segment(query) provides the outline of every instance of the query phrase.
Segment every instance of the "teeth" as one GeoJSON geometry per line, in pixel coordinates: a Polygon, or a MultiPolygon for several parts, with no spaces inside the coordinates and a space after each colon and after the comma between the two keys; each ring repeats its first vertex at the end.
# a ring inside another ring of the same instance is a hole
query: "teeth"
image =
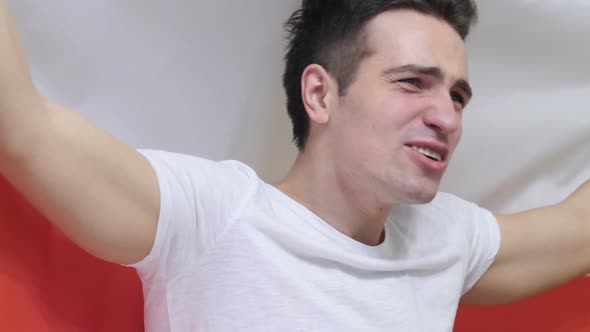
{"type": "Polygon", "coordinates": [[[442,161],[442,156],[438,153],[434,151],[427,148],[420,147],[416,146],[412,146],[412,148],[416,150],[426,156],[434,159],[438,161],[442,161]]]}

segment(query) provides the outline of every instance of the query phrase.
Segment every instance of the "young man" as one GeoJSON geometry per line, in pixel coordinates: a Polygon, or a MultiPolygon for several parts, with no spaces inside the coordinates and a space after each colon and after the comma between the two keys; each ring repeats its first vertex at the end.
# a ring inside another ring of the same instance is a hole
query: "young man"
{"type": "Polygon", "coordinates": [[[438,192],[438,185],[461,135],[461,114],[470,98],[464,40],[476,15],[475,4],[465,0],[361,0],[305,1],[288,23],[292,34],[284,79],[295,140],[301,152],[286,179],[272,186],[260,180],[252,169],[238,162],[216,162],[160,151],[137,151],[114,139],[79,115],[43,98],[34,87],[4,4],[0,3],[0,172],[77,244],[99,258],[136,267],[144,285],[147,331],[332,331],[355,330],[388,331],[451,331],[457,303],[499,303],[520,299],[590,271],[590,221],[587,216],[590,185],[586,184],[561,204],[513,215],[497,216],[457,197],[438,192]]]}

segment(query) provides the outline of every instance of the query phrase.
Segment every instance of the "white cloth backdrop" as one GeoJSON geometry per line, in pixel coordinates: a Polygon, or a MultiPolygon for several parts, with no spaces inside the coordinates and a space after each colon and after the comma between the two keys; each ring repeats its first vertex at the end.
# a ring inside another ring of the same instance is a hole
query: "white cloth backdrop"
{"type": "MultiPolygon", "coordinates": [[[[90,1],[58,0],[8,0],[29,57],[36,82],[46,95],[86,115],[119,138],[136,147],[161,149],[192,154],[211,159],[238,159],[252,166],[268,181],[276,180],[286,173],[297,152],[290,142],[291,131],[281,86],[282,57],[285,43],[282,24],[299,0],[222,0],[212,1],[178,0],[112,0],[90,1]]],[[[475,98],[465,114],[463,139],[443,183],[443,190],[454,193],[499,212],[509,212],[556,202],[565,196],[590,176],[590,2],[585,0],[479,0],[481,21],[469,40],[471,79],[475,88],[475,98]]]]}

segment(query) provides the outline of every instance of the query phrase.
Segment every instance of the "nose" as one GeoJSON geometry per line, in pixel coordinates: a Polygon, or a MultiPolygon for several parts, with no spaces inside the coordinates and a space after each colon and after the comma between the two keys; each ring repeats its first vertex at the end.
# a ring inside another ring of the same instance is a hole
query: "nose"
{"type": "Polygon", "coordinates": [[[442,93],[435,96],[432,96],[431,103],[423,116],[423,120],[426,125],[441,134],[450,134],[460,129],[461,125],[461,116],[460,111],[456,110],[453,101],[447,91],[446,95],[442,93]]]}

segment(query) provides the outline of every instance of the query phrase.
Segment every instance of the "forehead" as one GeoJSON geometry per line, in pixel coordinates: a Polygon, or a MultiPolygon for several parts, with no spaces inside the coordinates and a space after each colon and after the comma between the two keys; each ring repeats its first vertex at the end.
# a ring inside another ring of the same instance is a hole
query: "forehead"
{"type": "Polygon", "coordinates": [[[376,64],[387,67],[409,64],[441,68],[450,80],[467,79],[467,57],[464,43],[459,34],[447,23],[442,20],[432,16],[423,14],[410,10],[392,10],[383,13],[374,18],[367,26],[366,33],[367,46],[371,52],[371,56],[376,64]]]}

